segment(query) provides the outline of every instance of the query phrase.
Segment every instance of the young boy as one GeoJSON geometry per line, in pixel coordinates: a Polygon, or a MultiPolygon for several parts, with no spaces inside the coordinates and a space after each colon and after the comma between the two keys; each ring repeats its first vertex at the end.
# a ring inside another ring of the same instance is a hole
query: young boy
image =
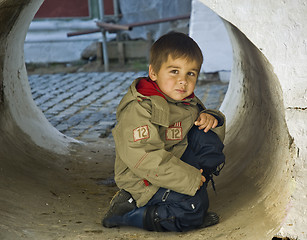
{"type": "Polygon", "coordinates": [[[149,69],[149,77],[136,79],[132,84],[117,109],[117,118],[118,122],[113,131],[116,146],[115,181],[120,190],[111,201],[109,209],[102,222],[104,227],[133,226],[152,231],[185,231],[202,227],[206,227],[218,223],[219,217],[214,212],[207,212],[209,204],[206,186],[212,175],[210,171],[226,161],[222,152],[225,127],[225,118],[221,112],[213,110],[207,110],[193,92],[195,87],[203,59],[201,51],[196,43],[189,37],[184,34],[173,32],[163,36],[154,43],[151,49],[151,53],[149,69]]]}

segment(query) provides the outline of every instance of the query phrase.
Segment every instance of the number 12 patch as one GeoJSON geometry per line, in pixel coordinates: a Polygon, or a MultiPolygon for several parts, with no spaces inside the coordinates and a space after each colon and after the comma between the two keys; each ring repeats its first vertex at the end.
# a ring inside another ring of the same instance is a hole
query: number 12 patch
{"type": "Polygon", "coordinates": [[[169,127],[166,131],[166,140],[182,140],[182,127],[169,127]]]}
{"type": "Polygon", "coordinates": [[[134,142],[144,139],[146,139],[150,137],[149,132],[148,126],[146,125],[144,126],[142,126],[135,129],[133,131],[134,142]]]}

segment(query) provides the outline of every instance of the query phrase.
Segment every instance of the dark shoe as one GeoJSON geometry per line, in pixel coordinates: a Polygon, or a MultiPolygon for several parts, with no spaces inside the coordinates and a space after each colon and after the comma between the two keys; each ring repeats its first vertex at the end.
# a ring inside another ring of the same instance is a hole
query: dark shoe
{"type": "Polygon", "coordinates": [[[120,217],[136,208],[136,203],[134,199],[132,197],[130,193],[122,189],[116,193],[112,199],[110,203],[110,206],[107,212],[102,221],[102,225],[105,227],[110,228],[120,226],[116,223],[115,219],[120,217]]]}
{"type": "Polygon", "coordinates": [[[202,225],[201,224],[201,228],[203,228],[211,226],[216,224],[219,223],[219,217],[216,213],[212,212],[207,212],[204,218],[204,221],[202,225]]]}

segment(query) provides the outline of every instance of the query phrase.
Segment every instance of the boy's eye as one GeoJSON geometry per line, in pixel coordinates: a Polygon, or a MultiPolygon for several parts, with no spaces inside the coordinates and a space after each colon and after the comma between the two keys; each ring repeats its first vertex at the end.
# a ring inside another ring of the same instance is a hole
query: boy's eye
{"type": "Polygon", "coordinates": [[[188,72],[188,76],[195,76],[197,75],[193,72],[188,72]]]}
{"type": "Polygon", "coordinates": [[[180,73],[178,72],[180,71],[173,69],[175,70],[171,70],[171,73],[176,74],[180,73]]]}

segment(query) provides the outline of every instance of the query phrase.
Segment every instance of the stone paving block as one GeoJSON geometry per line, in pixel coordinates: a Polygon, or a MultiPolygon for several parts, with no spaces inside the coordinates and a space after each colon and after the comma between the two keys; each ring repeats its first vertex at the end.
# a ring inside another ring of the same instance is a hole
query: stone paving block
{"type": "Polygon", "coordinates": [[[49,110],[48,108],[48,112],[56,114],[56,115],[65,110],[65,106],[62,104],[54,104],[49,110]]]}
{"type": "Polygon", "coordinates": [[[100,122],[91,128],[85,133],[80,136],[83,138],[90,138],[92,134],[97,135],[100,137],[104,137],[104,138],[109,136],[110,134],[111,136],[111,130],[113,129],[115,122],[113,121],[100,121],[100,122]]]}
{"type": "Polygon", "coordinates": [[[55,96],[55,94],[53,93],[44,92],[40,92],[40,96],[34,99],[37,103],[37,104],[41,104],[46,102],[54,98],[55,96]]]}
{"type": "Polygon", "coordinates": [[[101,112],[95,112],[91,113],[87,119],[84,121],[93,123],[97,122],[102,121],[100,120],[104,119],[105,116],[106,115],[101,112]]]}
{"type": "Polygon", "coordinates": [[[85,100],[92,104],[98,100],[101,95],[102,94],[96,91],[94,91],[89,95],[85,97],[87,98],[83,100],[85,100]]]}
{"type": "Polygon", "coordinates": [[[64,98],[61,102],[60,100],[59,104],[62,104],[66,106],[67,107],[68,107],[74,104],[74,102],[75,104],[77,100],[73,98],[73,93],[71,96],[64,98]]]}
{"type": "Polygon", "coordinates": [[[74,96],[74,92],[63,92],[59,95],[61,96],[61,101],[59,102],[63,102],[65,100],[70,98],[74,96]]]}
{"type": "Polygon", "coordinates": [[[59,124],[56,126],[57,130],[58,130],[63,133],[64,132],[68,130],[70,126],[68,123],[63,123],[59,124]]]}
{"type": "Polygon", "coordinates": [[[65,110],[59,113],[59,114],[65,118],[66,117],[76,114],[80,109],[81,108],[71,105],[73,106],[66,106],[65,110]]]}
{"type": "Polygon", "coordinates": [[[82,131],[79,130],[81,129],[69,129],[65,131],[62,131],[62,133],[66,135],[76,139],[79,140],[80,140],[79,136],[82,131]]]}
{"type": "Polygon", "coordinates": [[[85,114],[81,112],[79,113],[78,113],[74,115],[66,120],[71,126],[75,126],[79,124],[79,123],[83,121],[87,118],[89,114],[87,113],[85,114]]]}
{"type": "Polygon", "coordinates": [[[76,93],[72,96],[74,99],[81,100],[83,99],[91,93],[92,92],[87,90],[89,89],[84,89],[81,91],[76,93]]]}

